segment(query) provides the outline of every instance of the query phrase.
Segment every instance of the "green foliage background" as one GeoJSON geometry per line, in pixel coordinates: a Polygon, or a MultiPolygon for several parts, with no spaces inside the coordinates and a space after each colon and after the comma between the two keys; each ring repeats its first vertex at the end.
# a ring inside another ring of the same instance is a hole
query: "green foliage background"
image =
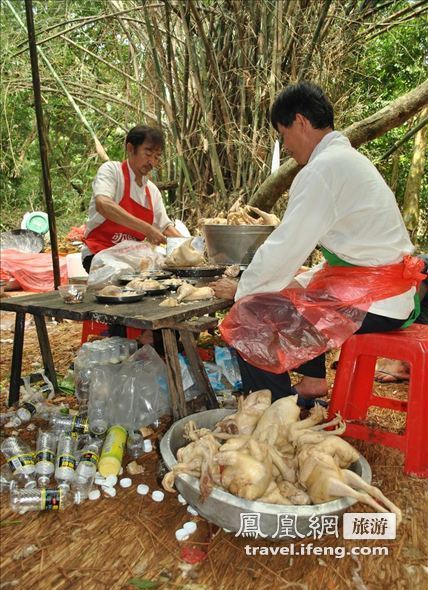
{"type": "MultiPolygon", "coordinates": [[[[344,127],[375,112],[396,98],[420,84],[427,76],[426,19],[424,15],[404,22],[373,38],[360,34],[358,43],[335,65],[336,71],[324,70],[317,81],[324,81],[336,105],[339,127],[344,127]]],[[[44,208],[29,59],[25,44],[27,35],[19,26],[8,7],[2,2],[1,11],[3,59],[1,73],[1,151],[0,174],[2,210],[1,230],[17,227],[24,212],[44,208]]],[[[79,105],[109,155],[110,159],[122,159],[124,131],[135,123],[147,121],[146,113],[150,113],[162,123],[168,135],[168,148],[158,178],[165,181],[178,177],[177,156],[170,127],[153,99],[129,80],[93,57],[58,37],[41,45],[69,90],[80,100],[79,105]]],[[[95,151],[92,138],[40,60],[45,116],[49,134],[51,177],[59,234],[84,221],[91,193],[91,182],[101,162],[95,151]]],[[[113,25],[111,20],[100,20],[74,30],[68,37],[94,54],[127,71],[132,72],[130,40],[125,31],[113,25]]],[[[66,26],[44,31],[63,21],[95,16],[118,9],[108,0],[34,0],[34,16],[39,40],[54,34],[66,26]]],[[[392,156],[385,160],[380,159],[390,146],[415,125],[415,120],[360,148],[376,163],[387,180],[391,178],[392,156]]],[[[401,206],[412,155],[413,139],[401,147],[399,159],[400,171],[396,195],[401,206]]],[[[379,12],[379,20],[407,7],[409,2],[392,2],[379,12]]],[[[426,223],[428,204],[428,191],[426,177],[423,182],[420,198],[421,216],[426,223]]],[[[149,63],[149,48],[136,43],[139,63],[149,63]]],[[[21,18],[25,23],[24,1],[9,0],[21,18]]],[[[141,81],[156,90],[155,70],[153,66],[150,76],[141,81]]],[[[171,204],[169,211],[171,215],[183,216],[184,209],[171,204]]],[[[312,73],[317,68],[323,55],[314,52],[312,73]]],[[[186,199],[186,185],[181,183],[178,203],[186,199]]],[[[211,11],[215,5],[201,0],[199,6],[211,11]]],[[[177,57],[176,68],[184,74],[184,67],[177,57]]],[[[270,154],[271,146],[264,144],[262,153],[270,154]]],[[[323,53],[328,56],[330,49],[326,39],[323,53]]],[[[199,44],[199,58],[202,62],[206,59],[199,44]]],[[[308,17],[309,34],[313,33],[314,26],[308,17]]],[[[165,23],[160,23],[161,33],[165,38],[165,23]]],[[[276,7],[270,0],[264,0],[269,7],[276,7]]],[[[338,11],[343,9],[343,3],[336,3],[338,11]]],[[[264,162],[266,176],[270,162],[264,162]]],[[[234,187],[228,186],[232,198],[234,187]]],[[[170,1],[172,9],[179,6],[170,1]]],[[[256,180],[250,190],[256,190],[256,180]]],[[[314,12],[313,23],[318,21],[314,12]]]]}

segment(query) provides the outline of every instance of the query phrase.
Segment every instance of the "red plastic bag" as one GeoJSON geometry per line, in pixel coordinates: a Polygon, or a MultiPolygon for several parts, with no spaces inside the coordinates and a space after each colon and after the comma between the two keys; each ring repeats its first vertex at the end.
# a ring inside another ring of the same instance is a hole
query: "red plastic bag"
{"type": "Polygon", "coordinates": [[[244,297],[237,302],[220,325],[220,331],[225,341],[236,349],[244,359],[254,366],[278,374],[297,367],[327,350],[341,346],[343,342],[359,329],[372,302],[404,293],[427,277],[420,272],[424,266],[422,259],[406,256],[402,263],[375,267],[343,267],[326,265],[316,273],[306,289],[285,289],[280,292],[261,293],[244,297]]]}
{"type": "MultiPolygon", "coordinates": [[[[12,249],[1,250],[0,268],[2,273],[6,272],[12,276],[24,291],[43,292],[52,291],[54,287],[52,260],[51,253],[37,253],[23,252],[12,249]]],[[[68,279],[67,274],[67,269],[65,257],[59,256],[61,283],[67,283],[68,279]]]]}

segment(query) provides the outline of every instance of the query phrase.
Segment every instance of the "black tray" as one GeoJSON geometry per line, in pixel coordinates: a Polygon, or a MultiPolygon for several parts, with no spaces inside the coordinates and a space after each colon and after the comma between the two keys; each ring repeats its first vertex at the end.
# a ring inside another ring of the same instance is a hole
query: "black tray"
{"type": "Polygon", "coordinates": [[[155,289],[146,289],[145,291],[145,295],[148,296],[164,295],[165,294],[170,290],[169,287],[165,286],[166,287],[155,289]]]}
{"type": "Polygon", "coordinates": [[[211,277],[218,276],[222,275],[225,269],[226,269],[226,265],[205,265],[207,266],[195,267],[169,267],[165,269],[170,271],[174,274],[179,277],[211,277]]]}
{"type": "Polygon", "coordinates": [[[147,292],[142,292],[135,295],[118,297],[98,295],[95,294],[95,298],[99,303],[112,304],[117,304],[137,302],[142,300],[146,293],[147,292]]]}

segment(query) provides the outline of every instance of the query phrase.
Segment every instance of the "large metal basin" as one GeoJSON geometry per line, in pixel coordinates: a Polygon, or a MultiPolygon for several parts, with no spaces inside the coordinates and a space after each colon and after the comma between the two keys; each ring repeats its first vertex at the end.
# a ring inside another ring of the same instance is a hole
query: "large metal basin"
{"type": "MultiPolygon", "coordinates": [[[[308,536],[313,535],[313,530],[310,526],[310,516],[340,515],[356,503],[355,499],[347,497],[321,504],[305,506],[279,505],[245,500],[235,496],[219,488],[215,488],[207,499],[203,503],[200,499],[199,480],[187,475],[181,475],[176,478],[175,484],[177,489],[191,506],[195,508],[201,516],[218,526],[237,533],[242,525],[240,515],[246,513],[255,513],[260,514],[260,530],[269,539],[277,541],[291,541],[297,538],[293,536],[274,537],[278,526],[278,515],[285,513],[296,519],[296,527],[299,533],[308,536]]],[[[160,445],[161,454],[166,465],[170,470],[177,462],[175,455],[178,449],[188,443],[183,437],[184,426],[189,420],[193,420],[199,427],[213,428],[216,423],[228,414],[233,413],[233,410],[217,409],[202,412],[188,416],[174,423],[162,439],[160,445]]],[[[359,459],[349,468],[362,477],[367,483],[371,483],[371,469],[366,460],[361,455],[359,459]]]]}
{"type": "Polygon", "coordinates": [[[217,225],[214,224],[210,225],[204,225],[203,228],[209,261],[216,264],[235,264],[248,265],[251,261],[256,251],[271,233],[275,228],[275,226],[249,226],[217,225]]]}

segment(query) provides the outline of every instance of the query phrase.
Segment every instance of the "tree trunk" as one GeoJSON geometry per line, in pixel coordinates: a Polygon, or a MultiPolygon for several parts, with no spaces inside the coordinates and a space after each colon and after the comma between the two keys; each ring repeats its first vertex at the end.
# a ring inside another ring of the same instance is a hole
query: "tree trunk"
{"type": "MultiPolygon", "coordinates": [[[[399,126],[420,111],[428,102],[428,80],[408,93],[400,97],[373,115],[353,124],[343,131],[355,148],[384,134],[391,129],[399,126]]],[[[275,203],[288,188],[300,168],[293,160],[287,160],[277,171],[265,180],[250,200],[249,204],[260,208],[266,211],[270,211],[275,203]]]]}
{"type": "MultiPolygon", "coordinates": [[[[403,214],[404,222],[413,238],[417,232],[419,221],[419,195],[424,171],[426,156],[426,150],[428,135],[426,126],[419,130],[415,137],[413,156],[407,181],[404,195],[403,214]]],[[[428,112],[427,106],[421,113],[421,118],[424,118],[428,112]]]]}

